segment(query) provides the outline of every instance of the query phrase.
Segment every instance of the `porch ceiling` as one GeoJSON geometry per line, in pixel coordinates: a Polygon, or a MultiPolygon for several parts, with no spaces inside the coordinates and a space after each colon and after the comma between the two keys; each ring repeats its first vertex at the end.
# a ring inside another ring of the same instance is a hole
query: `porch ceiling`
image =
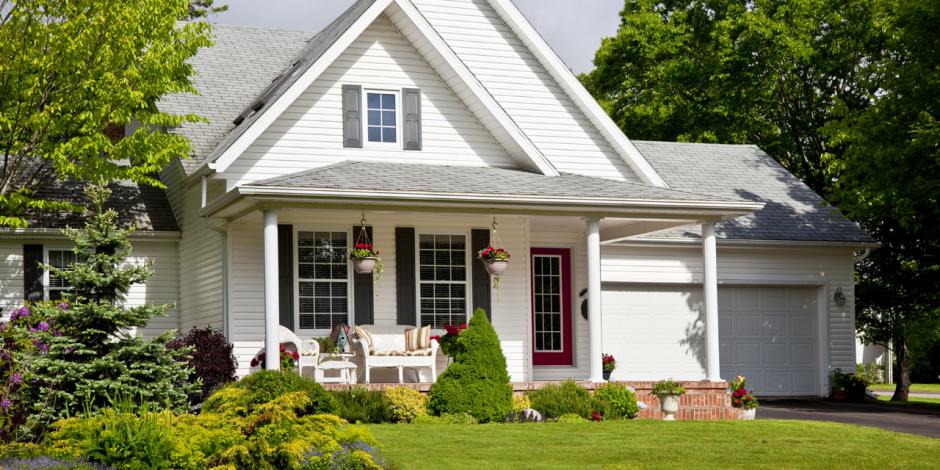
{"type": "Polygon", "coordinates": [[[720,219],[748,214],[761,208],[764,204],[637,184],[571,174],[547,176],[520,170],[483,167],[468,167],[352,161],[347,161],[320,168],[240,186],[206,207],[202,215],[229,218],[259,206],[276,207],[299,205],[336,205],[342,207],[383,205],[413,210],[419,207],[423,210],[437,208],[448,210],[487,211],[498,209],[505,213],[578,215],[594,217],[626,217],[642,215],[649,219],[720,219]]]}

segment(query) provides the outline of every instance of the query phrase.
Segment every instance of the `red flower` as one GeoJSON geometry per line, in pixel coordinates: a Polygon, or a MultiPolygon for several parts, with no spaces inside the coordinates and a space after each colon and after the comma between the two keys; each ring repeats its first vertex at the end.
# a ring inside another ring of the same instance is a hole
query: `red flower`
{"type": "Polygon", "coordinates": [[[252,367],[257,367],[259,363],[257,358],[251,360],[250,365],[252,367]]]}
{"type": "Polygon", "coordinates": [[[603,419],[603,415],[599,412],[597,411],[593,411],[591,417],[593,421],[600,421],[603,419]]]}
{"type": "Polygon", "coordinates": [[[296,352],[293,352],[292,356],[294,360],[299,360],[299,353],[295,351],[296,352]]]}
{"type": "Polygon", "coordinates": [[[460,333],[459,332],[458,328],[452,325],[445,325],[445,329],[448,335],[457,335],[460,333]]]}
{"type": "Polygon", "coordinates": [[[467,325],[468,324],[464,323],[458,326],[459,331],[460,330],[464,330],[467,329],[467,325]]]}
{"type": "Polygon", "coordinates": [[[431,336],[430,339],[436,341],[440,342],[441,338],[439,335],[433,335],[435,336],[431,336]]]}
{"type": "Polygon", "coordinates": [[[361,243],[357,243],[355,246],[356,249],[360,249],[372,251],[373,246],[371,245],[373,244],[361,243]]]}
{"type": "Polygon", "coordinates": [[[286,349],[284,345],[280,345],[280,348],[279,348],[281,352],[284,352],[285,350],[286,349]]]}

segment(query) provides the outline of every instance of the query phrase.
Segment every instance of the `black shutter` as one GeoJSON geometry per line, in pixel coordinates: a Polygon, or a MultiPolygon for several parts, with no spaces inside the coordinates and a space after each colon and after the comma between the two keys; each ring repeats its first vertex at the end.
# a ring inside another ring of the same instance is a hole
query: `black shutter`
{"type": "Polygon", "coordinates": [[[404,150],[422,150],[421,106],[421,93],[419,89],[403,89],[403,134],[404,150]]]}
{"type": "Polygon", "coordinates": [[[363,144],[362,133],[362,114],[361,110],[362,104],[362,87],[355,85],[342,85],[342,92],[343,114],[343,146],[349,148],[362,148],[363,144]]]}
{"type": "Polygon", "coordinates": [[[477,259],[477,253],[490,245],[490,231],[487,229],[474,229],[471,233],[471,256],[473,260],[472,265],[472,307],[474,311],[478,308],[483,308],[486,312],[488,319],[492,320],[491,307],[491,279],[483,263],[477,259]]]}
{"type": "MultiPolygon", "coordinates": [[[[372,273],[366,274],[359,274],[353,273],[353,284],[355,313],[354,318],[356,324],[363,325],[370,325],[374,324],[374,302],[373,287],[374,277],[372,273]]],[[[357,242],[358,244],[361,230],[360,226],[354,226],[352,231],[353,235],[353,247],[357,242]]],[[[369,240],[372,240],[373,234],[373,230],[371,226],[366,226],[365,229],[369,240]]]]}
{"type": "Polygon", "coordinates": [[[43,245],[23,245],[24,292],[24,300],[31,301],[41,301],[44,297],[44,289],[42,280],[44,271],[40,264],[43,262],[43,245]]]}
{"type": "Polygon", "coordinates": [[[294,275],[294,262],[293,255],[294,251],[293,234],[293,225],[278,225],[278,261],[279,283],[279,321],[281,325],[293,331],[294,329],[294,275]]]}
{"type": "Polygon", "coordinates": [[[417,325],[416,307],[415,246],[415,228],[396,227],[396,283],[397,305],[397,321],[399,325],[417,325]]]}

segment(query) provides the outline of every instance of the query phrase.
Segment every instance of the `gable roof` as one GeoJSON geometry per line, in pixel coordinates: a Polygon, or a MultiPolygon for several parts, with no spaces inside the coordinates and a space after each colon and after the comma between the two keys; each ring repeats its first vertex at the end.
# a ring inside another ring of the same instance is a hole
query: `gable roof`
{"type": "Polygon", "coordinates": [[[165,96],[158,105],[164,111],[179,114],[195,114],[206,118],[209,122],[187,123],[173,131],[189,138],[192,146],[192,158],[180,160],[186,173],[191,173],[201,166],[207,157],[234,128],[233,121],[239,113],[267,88],[278,73],[291,65],[313,37],[315,33],[219,25],[213,25],[212,30],[214,46],[200,50],[190,61],[196,72],[193,78],[194,85],[200,94],[177,94],[165,96]]]}
{"type": "MultiPolygon", "coordinates": [[[[717,236],[728,239],[844,242],[855,243],[875,243],[871,236],[847,218],[758,147],[751,145],[734,145],[633,141],[635,145],[674,189],[711,194],[717,196],[765,203],[764,207],[752,214],[721,222],[716,226],[717,236]]],[[[668,231],[659,235],[667,237],[700,237],[699,227],[668,231]]]]}
{"type": "Polygon", "coordinates": [[[615,200],[625,204],[632,201],[668,201],[693,203],[742,204],[747,205],[748,201],[733,197],[729,198],[651,186],[642,184],[564,173],[554,178],[528,171],[498,168],[391,163],[368,161],[346,161],[340,163],[244,185],[247,188],[284,188],[293,191],[314,190],[372,192],[379,193],[405,193],[445,195],[470,195],[481,198],[496,197],[530,197],[550,201],[555,198],[576,199],[587,202],[593,200],[615,200]],[[361,185],[364,180],[370,182],[367,189],[361,185]]]}

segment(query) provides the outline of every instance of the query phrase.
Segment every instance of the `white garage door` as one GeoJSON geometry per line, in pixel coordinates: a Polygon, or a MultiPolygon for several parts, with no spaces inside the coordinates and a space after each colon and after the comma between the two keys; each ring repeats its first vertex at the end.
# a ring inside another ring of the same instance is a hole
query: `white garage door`
{"type": "MultiPolygon", "coordinates": [[[[723,378],[729,380],[738,375],[747,375],[750,388],[763,395],[814,395],[818,393],[817,354],[817,288],[811,287],[719,287],[719,323],[721,367],[723,378]]],[[[672,377],[679,379],[701,379],[705,377],[706,363],[703,306],[701,288],[667,285],[604,284],[603,297],[603,336],[604,352],[616,356],[618,367],[612,378],[622,380],[645,380],[672,377]]]]}
{"type": "Polygon", "coordinates": [[[818,287],[721,287],[719,291],[719,320],[721,368],[723,378],[729,380],[738,375],[746,375],[749,383],[759,395],[815,395],[819,393],[818,380],[817,301],[818,287]]]}

